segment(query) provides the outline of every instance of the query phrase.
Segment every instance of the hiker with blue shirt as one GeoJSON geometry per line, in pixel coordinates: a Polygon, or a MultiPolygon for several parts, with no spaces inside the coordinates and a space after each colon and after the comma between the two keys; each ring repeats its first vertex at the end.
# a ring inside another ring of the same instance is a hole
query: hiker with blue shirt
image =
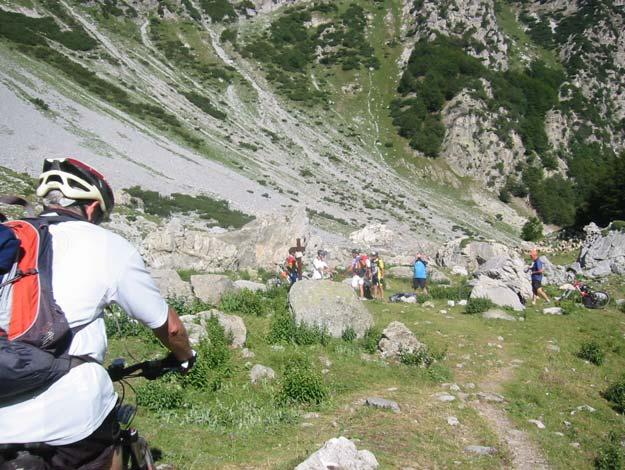
{"type": "Polygon", "coordinates": [[[424,294],[428,296],[428,291],[426,286],[427,274],[427,262],[424,255],[420,253],[417,253],[413,267],[414,272],[413,281],[413,290],[416,292],[418,288],[423,289],[424,294]]]}
{"type": "Polygon", "coordinates": [[[530,269],[531,271],[531,280],[533,296],[532,301],[532,305],[535,305],[537,296],[541,297],[545,302],[549,302],[550,300],[546,293],[544,291],[542,287],[542,283],[544,270],[544,263],[539,259],[538,252],[535,248],[530,251],[530,256],[533,262],[530,269]]]}

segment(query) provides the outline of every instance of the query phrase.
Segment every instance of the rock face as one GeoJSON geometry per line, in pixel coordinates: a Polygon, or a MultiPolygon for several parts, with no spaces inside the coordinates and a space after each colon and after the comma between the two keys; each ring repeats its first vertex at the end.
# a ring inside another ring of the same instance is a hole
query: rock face
{"type": "Polygon", "coordinates": [[[524,272],[526,267],[522,260],[502,255],[490,258],[485,262],[475,271],[474,275],[478,277],[483,276],[500,281],[515,293],[521,298],[526,301],[532,299],[532,291],[529,273],[524,272]]]}
{"type": "Polygon", "coordinates": [[[193,297],[193,292],[189,283],[182,280],[179,275],[175,270],[167,269],[157,269],[149,271],[155,281],[163,297],[188,299],[193,297]]]}
{"type": "Polygon", "coordinates": [[[235,283],[226,276],[214,274],[203,274],[199,275],[191,275],[191,284],[196,297],[203,301],[213,305],[217,305],[224,293],[236,291],[235,283]]]}
{"type": "Polygon", "coordinates": [[[367,329],[373,325],[373,318],[348,285],[327,280],[314,281],[310,280],[297,281],[291,288],[288,297],[290,306],[296,323],[302,323],[311,327],[315,326],[325,328],[332,337],[341,337],[345,329],[352,328],[355,332],[357,337],[362,337],[367,329]]]}
{"type": "Polygon", "coordinates": [[[436,261],[437,265],[454,269],[456,266],[468,268],[471,272],[475,270],[482,264],[494,257],[501,256],[514,257],[514,255],[507,246],[500,243],[492,242],[470,241],[466,238],[460,238],[447,243],[440,248],[436,254],[436,261]]]}
{"type": "Polygon", "coordinates": [[[489,278],[485,276],[480,276],[472,289],[470,297],[473,298],[485,298],[490,300],[496,305],[502,307],[510,307],[517,311],[523,311],[524,307],[517,294],[502,281],[489,278]]]}
{"type": "Polygon", "coordinates": [[[242,290],[246,289],[253,292],[260,291],[267,291],[267,286],[263,284],[256,282],[244,280],[237,280],[233,282],[237,289],[242,290]]]}
{"type": "Polygon", "coordinates": [[[206,323],[211,317],[216,317],[219,323],[224,329],[226,335],[232,338],[232,347],[236,348],[240,348],[245,344],[247,332],[243,319],[238,316],[225,314],[219,310],[213,309],[214,310],[200,312],[194,315],[185,315],[180,317],[189,335],[192,344],[197,344],[206,336],[206,323]]]}
{"type": "Polygon", "coordinates": [[[586,275],[593,277],[602,277],[613,273],[621,275],[625,274],[625,232],[610,230],[604,235],[601,230],[593,222],[589,226],[585,227],[586,237],[580,253],[579,262],[586,275]]]}
{"type": "Polygon", "coordinates": [[[378,345],[382,358],[398,358],[402,352],[413,353],[427,348],[425,344],[421,343],[412,332],[402,323],[397,321],[393,321],[383,330],[381,339],[378,345]]]}
{"type": "Polygon", "coordinates": [[[377,469],[379,465],[374,455],[367,450],[358,451],[356,446],[353,442],[343,436],[331,439],[325,443],[323,447],[314,453],[307,459],[296,467],[295,470],[325,470],[330,469],[353,470],[372,470],[377,469]]]}
{"type": "Polygon", "coordinates": [[[309,221],[304,209],[300,207],[288,212],[278,212],[260,217],[249,223],[239,230],[229,231],[206,231],[186,227],[181,220],[173,219],[165,226],[148,234],[142,246],[142,252],[148,263],[156,268],[191,269],[208,272],[220,272],[239,269],[261,267],[273,270],[276,264],[283,261],[289,247],[294,246],[296,237],[308,241],[307,248],[310,253],[321,243],[311,238],[309,221]]]}

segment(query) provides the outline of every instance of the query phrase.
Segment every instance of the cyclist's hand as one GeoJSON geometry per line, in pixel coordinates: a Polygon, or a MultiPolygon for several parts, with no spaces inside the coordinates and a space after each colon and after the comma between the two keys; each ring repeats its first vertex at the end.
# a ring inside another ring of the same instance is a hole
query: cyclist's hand
{"type": "Polygon", "coordinates": [[[177,371],[183,374],[188,373],[192,368],[196,361],[197,355],[196,350],[192,350],[192,356],[186,361],[181,362],[181,361],[177,359],[175,355],[171,353],[163,360],[162,365],[165,368],[175,369],[177,371]]]}

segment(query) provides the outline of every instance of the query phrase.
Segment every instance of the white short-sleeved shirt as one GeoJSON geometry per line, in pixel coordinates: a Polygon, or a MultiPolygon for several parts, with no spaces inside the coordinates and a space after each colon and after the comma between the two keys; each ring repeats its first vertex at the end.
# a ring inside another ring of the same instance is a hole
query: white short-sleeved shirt
{"type": "Polygon", "coordinates": [[[312,279],[317,280],[323,279],[324,270],[328,268],[328,264],[323,260],[319,258],[315,258],[313,261],[313,265],[314,269],[313,272],[312,279]]]}
{"type": "MultiPolygon", "coordinates": [[[[102,363],[107,349],[107,340],[103,316],[104,307],[113,303],[120,305],[127,313],[152,329],[160,327],[166,322],[168,308],[136,249],[125,239],[101,227],[83,221],[72,221],[50,226],[53,239],[53,291],[57,302],[64,312],[71,328],[89,324],[76,333],[69,350],[72,355],[88,355],[102,363]]],[[[22,397],[21,401],[0,407],[0,443],[45,442],[52,445],[65,445],[81,440],[96,430],[114,407],[117,397],[107,373],[103,367],[95,363],[85,363],[73,369],[43,392],[22,397]]]]}

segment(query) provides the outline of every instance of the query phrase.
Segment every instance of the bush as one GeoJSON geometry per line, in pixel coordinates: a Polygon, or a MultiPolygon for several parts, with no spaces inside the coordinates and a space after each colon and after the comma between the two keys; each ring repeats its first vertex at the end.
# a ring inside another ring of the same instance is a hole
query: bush
{"type": "Polygon", "coordinates": [[[605,358],[605,354],[601,348],[599,344],[594,341],[588,341],[590,342],[583,343],[580,349],[576,355],[580,358],[588,361],[598,366],[602,364],[605,358]]]}
{"type": "Polygon", "coordinates": [[[472,287],[465,284],[454,287],[450,286],[432,285],[428,287],[428,292],[430,297],[434,299],[445,300],[454,300],[456,301],[469,298],[472,287]]]}
{"type": "Polygon", "coordinates": [[[475,298],[470,298],[467,303],[465,307],[465,314],[478,314],[482,313],[486,311],[494,305],[490,299],[477,297],[475,298]]]}
{"type": "Polygon", "coordinates": [[[281,386],[278,396],[279,401],[283,403],[312,404],[319,404],[327,398],[328,392],[323,380],[321,373],[313,369],[312,365],[306,357],[297,355],[288,359],[284,368],[281,386]]]}
{"type": "Polygon", "coordinates": [[[269,310],[270,303],[269,300],[263,297],[262,293],[258,292],[253,292],[247,289],[243,289],[243,290],[227,293],[222,296],[219,306],[219,309],[227,313],[238,313],[246,315],[264,316],[269,310]]]}
{"type": "Polygon", "coordinates": [[[369,354],[373,354],[377,352],[379,342],[381,338],[381,331],[375,328],[368,328],[365,332],[363,337],[361,341],[362,346],[369,354]]]}
{"type": "Polygon", "coordinates": [[[351,327],[348,327],[343,331],[342,336],[343,341],[352,343],[356,338],[356,334],[355,330],[351,327]]]}
{"type": "Polygon", "coordinates": [[[594,461],[595,468],[599,470],[613,470],[622,469],[624,465],[623,449],[621,444],[622,438],[612,431],[608,435],[605,444],[600,448],[597,456],[594,461]]]}
{"type": "Polygon", "coordinates": [[[137,405],[145,407],[152,411],[158,411],[175,409],[180,408],[183,404],[183,391],[179,386],[167,378],[157,379],[159,380],[148,381],[136,387],[136,397],[137,405]]]}
{"type": "Polygon", "coordinates": [[[528,241],[536,241],[542,239],[543,235],[543,226],[541,222],[535,217],[531,217],[524,225],[522,229],[521,236],[522,239],[528,241]]]}
{"type": "Polygon", "coordinates": [[[608,389],[601,395],[610,402],[615,410],[620,413],[625,413],[625,376],[622,376],[620,379],[608,387],[608,389]]]}
{"type": "Polygon", "coordinates": [[[304,324],[305,323],[296,324],[292,314],[287,309],[283,309],[276,312],[272,320],[267,340],[270,344],[283,343],[290,343],[300,345],[310,345],[317,344],[326,345],[330,338],[325,328],[315,326],[311,327],[304,324]]]}
{"type": "Polygon", "coordinates": [[[405,351],[401,350],[399,354],[400,362],[403,364],[411,366],[428,367],[433,363],[434,359],[428,352],[426,348],[422,347],[413,352],[405,351]]]}

